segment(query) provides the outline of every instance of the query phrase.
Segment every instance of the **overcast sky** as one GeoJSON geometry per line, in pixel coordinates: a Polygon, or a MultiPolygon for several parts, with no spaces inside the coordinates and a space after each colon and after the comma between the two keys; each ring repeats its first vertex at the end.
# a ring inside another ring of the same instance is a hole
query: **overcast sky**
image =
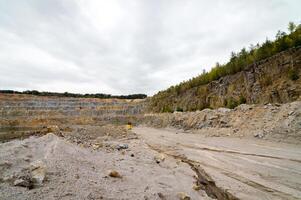
{"type": "Polygon", "coordinates": [[[295,0],[192,0],[0,0],[0,89],[12,89],[19,90],[34,89],[42,91],[47,91],[87,93],[104,93],[117,94],[144,93],[151,95],[172,85],[197,75],[204,69],[209,70],[218,61],[222,63],[228,60],[231,51],[237,51],[250,44],[264,41],[266,37],[273,39],[278,29],[287,31],[287,25],[289,21],[300,23],[301,19],[301,0],[295,0]]]}

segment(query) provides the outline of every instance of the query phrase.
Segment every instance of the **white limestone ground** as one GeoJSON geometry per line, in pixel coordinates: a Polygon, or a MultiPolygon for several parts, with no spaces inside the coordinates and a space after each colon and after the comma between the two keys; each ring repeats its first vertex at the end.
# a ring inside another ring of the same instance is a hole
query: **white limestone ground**
{"type": "Polygon", "coordinates": [[[177,199],[178,193],[184,193],[188,195],[193,199],[210,199],[203,190],[196,191],[192,188],[195,181],[195,174],[187,164],[177,161],[172,158],[168,157],[163,161],[158,164],[153,157],[158,153],[150,149],[143,140],[137,139],[124,139],[117,142],[128,144],[128,149],[119,151],[113,148],[110,150],[104,148],[95,150],[91,147],[85,148],[79,146],[55,135],[51,133],[41,137],[31,137],[24,140],[16,140],[0,144],[0,199],[20,200],[29,199],[104,199],[177,199]],[[29,170],[32,162],[42,162],[45,166],[46,174],[45,179],[41,185],[34,185],[32,189],[19,186],[14,186],[13,182],[23,176],[25,172],[29,170]],[[123,178],[109,177],[110,170],[116,170],[123,178]]]}

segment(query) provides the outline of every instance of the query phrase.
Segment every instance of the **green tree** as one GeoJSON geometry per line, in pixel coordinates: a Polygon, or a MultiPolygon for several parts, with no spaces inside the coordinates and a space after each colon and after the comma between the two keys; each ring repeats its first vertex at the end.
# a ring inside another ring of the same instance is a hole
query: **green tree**
{"type": "Polygon", "coordinates": [[[295,31],[296,27],[296,26],[293,22],[289,22],[288,27],[289,32],[291,33],[295,31]]]}
{"type": "MultiPolygon", "coordinates": [[[[217,80],[222,77],[236,73],[245,69],[250,65],[263,59],[265,59],[289,48],[301,46],[301,25],[296,26],[292,21],[288,25],[289,32],[288,34],[282,31],[277,32],[275,40],[273,41],[266,39],[266,41],[261,44],[251,45],[248,49],[244,48],[239,52],[231,52],[230,58],[228,62],[224,64],[217,63],[209,72],[204,71],[198,76],[188,80],[189,81],[184,81],[179,84],[164,91],[159,92],[155,97],[158,97],[160,100],[165,101],[166,104],[162,104],[158,105],[158,110],[171,111],[171,106],[170,108],[166,107],[163,110],[163,105],[169,105],[171,98],[174,96],[180,95],[191,88],[210,83],[212,81],[217,80]]],[[[244,97],[237,100],[233,99],[224,102],[229,107],[235,107],[237,104],[245,101],[244,97]]],[[[299,72],[292,70],[288,72],[288,75],[291,80],[295,80],[299,78],[299,72]]],[[[262,80],[267,84],[270,84],[271,80],[271,77],[267,77],[266,80],[262,80]]],[[[177,102],[172,103],[172,107],[177,108],[177,102]]],[[[188,109],[194,109],[193,107],[188,109]]],[[[198,95],[198,92],[195,93],[198,95]]]]}

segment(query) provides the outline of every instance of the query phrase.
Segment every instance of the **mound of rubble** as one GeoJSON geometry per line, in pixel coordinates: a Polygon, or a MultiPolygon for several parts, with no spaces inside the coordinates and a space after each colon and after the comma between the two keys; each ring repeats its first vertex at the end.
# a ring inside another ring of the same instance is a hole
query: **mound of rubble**
{"type": "Polygon", "coordinates": [[[187,130],[196,133],[202,134],[208,136],[216,136],[245,137],[253,137],[286,142],[297,143],[301,143],[301,101],[296,101],[291,103],[283,104],[249,105],[243,104],[235,108],[235,109],[221,108],[215,110],[207,109],[201,111],[191,112],[180,112],[156,114],[146,114],[144,118],[144,125],[156,127],[169,127],[187,130]]]}
{"type": "MultiPolygon", "coordinates": [[[[91,136],[89,133],[93,129],[88,127],[83,128],[77,135],[72,132],[78,132],[80,127],[69,132],[63,132],[61,137],[50,133],[40,137],[32,136],[23,140],[14,140],[0,144],[0,199],[21,200],[60,199],[76,199],[80,200],[89,199],[188,199],[210,199],[203,190],[195,190],[194,183],[196,180],[194,173],[187,164],[180,162],[176,162],[173,158],[165,157],[152,150],[141,140],[136,139],[132,137],[118,137],[114,139],[109,135],[105,135],[106,139],[103,138],[103,134],[91,136]],[[98,141],[99,147],[95,142],[98,141]]],[[[94,126],[93,130],[98,130],[94,126]]]]}

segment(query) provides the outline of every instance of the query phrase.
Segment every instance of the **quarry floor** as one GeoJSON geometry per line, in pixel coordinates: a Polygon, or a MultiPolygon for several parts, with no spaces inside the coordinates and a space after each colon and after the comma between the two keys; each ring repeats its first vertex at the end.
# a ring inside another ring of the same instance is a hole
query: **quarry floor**
{"type": "Polygon", "coordinates": [[[283,143],[271,142],[259,139],[248,139],[217,137],[205,137],[195,134],[186,133],[182,131],[170,129],[156,129],[144,127],[134,128],[134,132],[140,136],[151,149],[164,154],[175,159],[179,159],[186,163],[194,165],[200,173],[198,179],[206,185],[215,184],[204,189],[211,197],[220,197],[217,199],[229,199],[233,198],[244,199],[301,199],[301,146],[283,143]],[[226,192],[232,194],[232,197],[224,196],[215,196],[226,192]],[[208,183],[202,179],[210,180],[208,183]]]}
{"type": "Polygon", "coordinates": [[[144,199],[194,199],[301,199],[301,146],[291,144],[267,141],[262,139],[251,138],[205,137],[201,135],[174,129],[157,129],[145,127],[135,127],[131,132],[123,137],[107,137],[108,135],[82,136],[90,133],[84,129],[94,132],[100,131],[95,127],[83,127],[74,131],[81,130],[80,139],[76,134],[64,133],[57,135],[50,133],[40,137],[34,136],[21,140],[16,139],[0,144],[0,200],[47,199],[144,199]],[[29,170],[33,163],[38,161],[43,163],[42,167],[45,172],[43,183],[30,188],[14,186],[16,180],[22,178],[25,172],[29,170]],[[119,176],[109,176],[112,171],[118,172],[119,176]]]}

